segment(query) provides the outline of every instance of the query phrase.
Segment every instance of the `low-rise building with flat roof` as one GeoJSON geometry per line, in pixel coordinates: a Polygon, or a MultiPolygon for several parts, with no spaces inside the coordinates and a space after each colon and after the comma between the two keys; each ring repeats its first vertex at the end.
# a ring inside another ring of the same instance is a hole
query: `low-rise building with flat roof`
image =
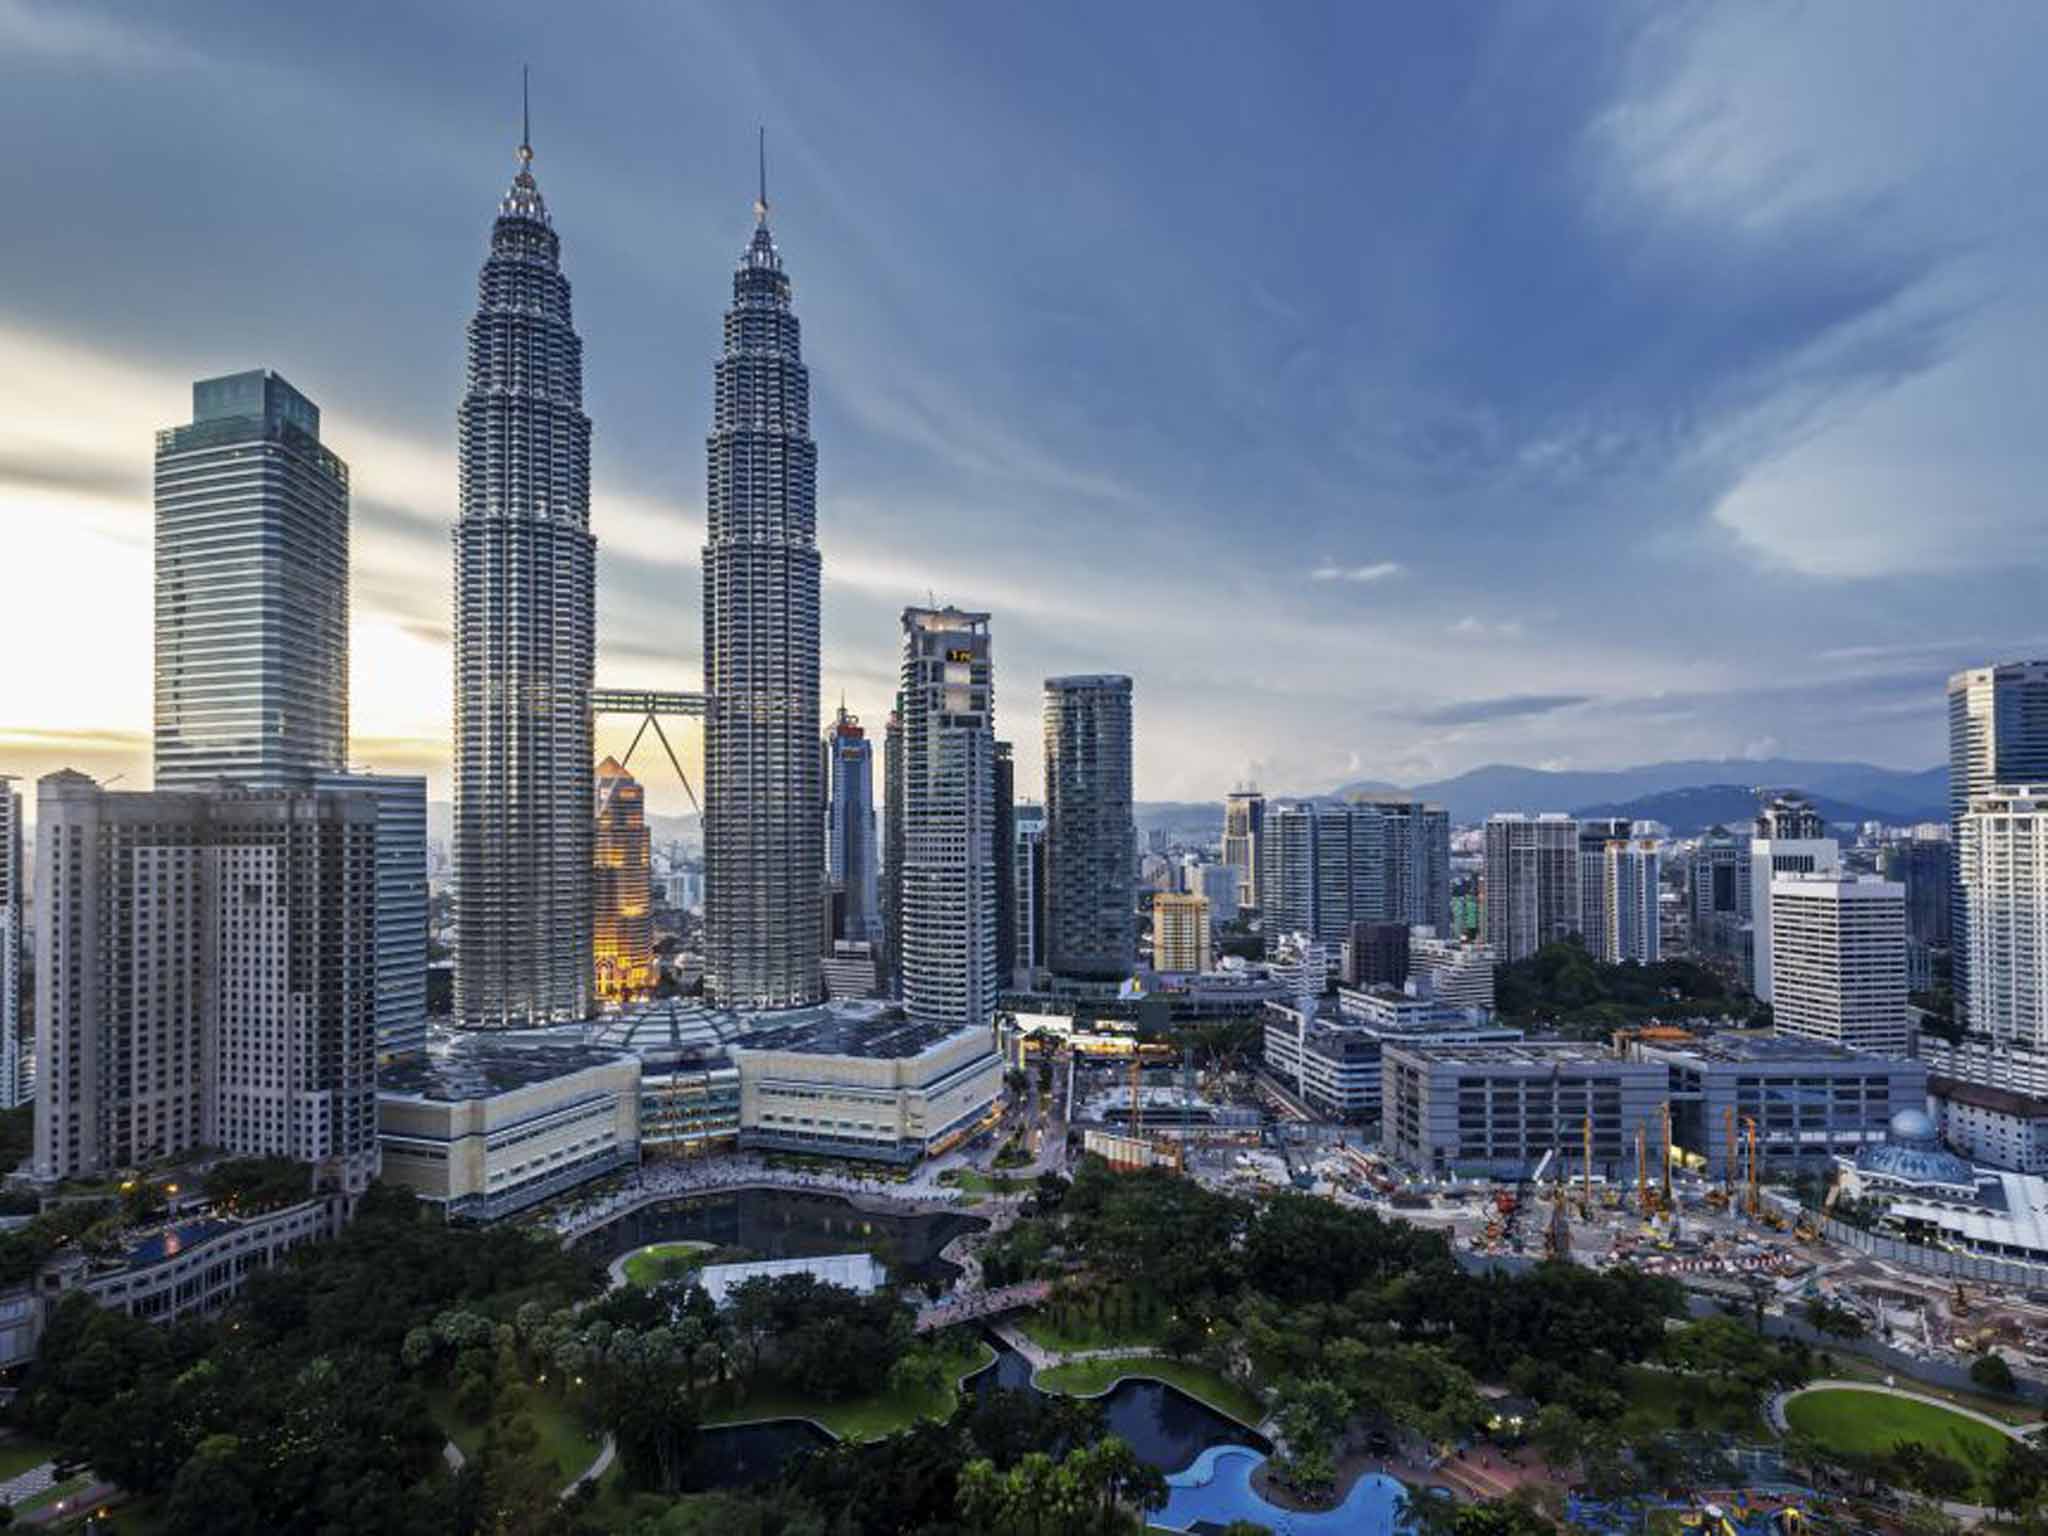
{"type": "Polygon", "coordinates": [[[1453,1008],[1396,992],[1372,993],[1343,989],[1337,1018],[1310,1020],[1298,1009],[1271,1003],[1264,1012],[1264,1059],[1268,1068],[1319,1113],[1355,1122],[1379,1119],[1383,1106],[1383,1049],[1390,1044],[1450,1044],[1519,1041],[1521,1030],[1492,1024],[1480,1010],[1453,1008]]]}
{"type": "Polygon", "coordinates": [[[2030,1174],[2048,1173],[2048,1100],[2032,1094],[1939,1076],[1930,1076],[1926,1083],[1927,1100],[1942,1142],[1975,1164],[2030,1174]]]}
{"type": "Polygon", "coordinates": [[[389,1063],[380,1073],[378,1103],[385,1178],[412,1189],[451,1219],[486,1221],[498,1219],[639,1160],[641,1060],[631,1053],[579,1044],[522,1042],[468,1034],[454,1043],[437,1042],[425,1055],[389,1063]]]}
{"type": "Polygon", "coordinates": [[[1725,1031],[1671,1044],[1638,1037],[1626,1047],[1632,1056],[1667,1067],[1675,1144],[1705,1159],[1710,1179],[1729,1178],[1730,1128],[1736,1136],[1736,1174],[1745,1169],[1748,1121],[1756,1122],[1758,1159],[1766,1171],[1817,1171],[1833,1159],[1885,1140],[1891,1118],[1902,1109],[1922,1109],[1928,1089],[1926,1066],[1918,1061],[1858,1051],[1831,1042],[1764,1031],[1725,1031]]]}
{"type": "Polygon", "coordinates": [[[1594,1175],[1614,1180],[1633,1162],[1638,1127],[1661,1126],[1659,1112],[1669,1076],[1663,1064],[1623,1058],[1606,1046],[1580,1042],[1522,1041],[1460,1044],[1387,1044],[1383,1050],[1381,1145],[1391,1156],[1423,1173],[1517,1178],[1554,1150],[1560,1172],[1580,1173],[1589,1120],[1594,1175]]]}
{"type": "Polygon", "coordinates": [[[950,1148],[996,1117],[1004,1072],[993,1029],[913,1022],[899,1009],[877,1003],[832,1005],[753,1017],[726,1044],[740,1071],[740,1144],[744,1148],[862,1158],[906,1166],[950,1148]]]}

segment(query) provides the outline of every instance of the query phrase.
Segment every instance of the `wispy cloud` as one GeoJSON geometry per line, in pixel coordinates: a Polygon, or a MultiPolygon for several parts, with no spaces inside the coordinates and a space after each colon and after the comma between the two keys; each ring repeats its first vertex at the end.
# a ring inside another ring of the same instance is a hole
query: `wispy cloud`
{"type": "Polygon", "coordinates": [[[1468,725],[1544,715],[1592,702],[1593,696],[1584,694],[1528,694],[1470,700],[1424,711],[1412,717],[1422,724],[1449,726],[1468,725]]]}
{"type": "Polygon", "coordinates": [[[1357,583],[1374,583],[1399,574],[1403,568],[1399,562],[1387,561],[1347,566],[1328,559],[1310,572],[1311,579],[1318,582],[1339,581],[1357,583]]]}

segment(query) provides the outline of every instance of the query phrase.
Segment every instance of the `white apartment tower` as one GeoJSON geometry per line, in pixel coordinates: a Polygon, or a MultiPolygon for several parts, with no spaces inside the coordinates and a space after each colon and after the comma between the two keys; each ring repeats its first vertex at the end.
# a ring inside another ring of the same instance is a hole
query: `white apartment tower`
{"type": "Polygon", "coordinates": [[[1655,965],[1661,960],[1660,910],[1659,903],[1661,868],[1658,844],[1652,839],[1610,841],[1604,849],[1601,870],[1605,927],[1601,956],[1611,962],[1655,965]]]}
{"type": "Polygon", "coordinates": [[[1907,1049],[1904,888],[1900,884],[1874,879],[1844,879],[1825,874],[1791,873],[1772,879],[1768,905],[1773,948],[1773,1011],[1778,1032],[1830,1042],[1851,1049],[1904,1057],[1907,1049]]]}
{"type": "Polygon", "coordinates": [[[42,1179],[88,1176],[209,1145],[239,1156],[279,1156],[311,1164],[320,1186],[359,1193],[376,1174],[376,802],[369,795],[234,789],[213,793],[110,793],[68,769],[39,782],[37,852],[39,1085],[34,1167],[42,1179]]]}
{"type": "Polygon", "coordinates": [[[951,609],[904,609],[901,678],[903,848],[902,881],[903,1003],[912,1020],[922,1023],[988,1026],[993,1018],[1001,975],[996,949],[995,768],[989,615],[951,609]]]}
{"type": "Polygon", "coordinates": [[[1511,964],[1577,932],[1582,919],[1578,821],[1560,813],[1547,813],[1533,817],[1520,813],[1502,813],[1489,818],[1485,828],[1485,867],[1484,937],[1487,947],[1501,964],[1511,964]]]}
{"type": "Polygon", "coordinates": [[[1963,820],[1963,863],[1957,872],[1963,898],[1972,982],[1964,1018],[1984,1066],[1972,1073],[1999,1087],[2019,1088],[2039,1073],[2013,1069],[2013,1062],[2036,1064],[2048,1049],[2048,785],[2015,785],[1971,796],[1963,820]]]}

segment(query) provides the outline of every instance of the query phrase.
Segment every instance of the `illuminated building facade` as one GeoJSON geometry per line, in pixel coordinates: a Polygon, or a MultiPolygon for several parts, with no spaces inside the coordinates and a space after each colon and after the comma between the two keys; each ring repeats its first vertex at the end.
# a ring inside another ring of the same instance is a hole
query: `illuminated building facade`
{"type": "Polygon", "coordinates": [[[650,839],[646,824],[643,787],[614,759],[608,756],[597,770],[593,891],[594,975],[599,1001],[615,1003],[636,999],[650,993],[654,981],[650,839]]]}

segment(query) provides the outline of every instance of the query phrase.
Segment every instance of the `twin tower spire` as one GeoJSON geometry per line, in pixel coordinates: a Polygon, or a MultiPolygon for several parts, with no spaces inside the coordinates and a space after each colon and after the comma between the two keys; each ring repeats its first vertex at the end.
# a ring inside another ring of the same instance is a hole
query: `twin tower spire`
{"type": "MultiPolygon", "coordinates": [[[[523,70],[519,168],[497,214],[468,332],[467,387],[459,409],[460,511],[454,530],[454,762],[455,1018],[464,1028],[518,1028],[586,1019],[594,1010],[592,699],[596,632],[595,539],[589,527],[590,420],[583,411],[582,354],[557,235],[534,178],[529,83],[523,70]]],[[[756,228],[735,272],[716,375],[708,476],[704,587],[706,985],[716,1002],[741,1009],[783,1009],[820,1001],[821,764],[818,742],[820,560],[815,541],[816,448],[809,434],[808,381],[788,279],[768,235],[764,130],[759,138],[756,228]]]]}

